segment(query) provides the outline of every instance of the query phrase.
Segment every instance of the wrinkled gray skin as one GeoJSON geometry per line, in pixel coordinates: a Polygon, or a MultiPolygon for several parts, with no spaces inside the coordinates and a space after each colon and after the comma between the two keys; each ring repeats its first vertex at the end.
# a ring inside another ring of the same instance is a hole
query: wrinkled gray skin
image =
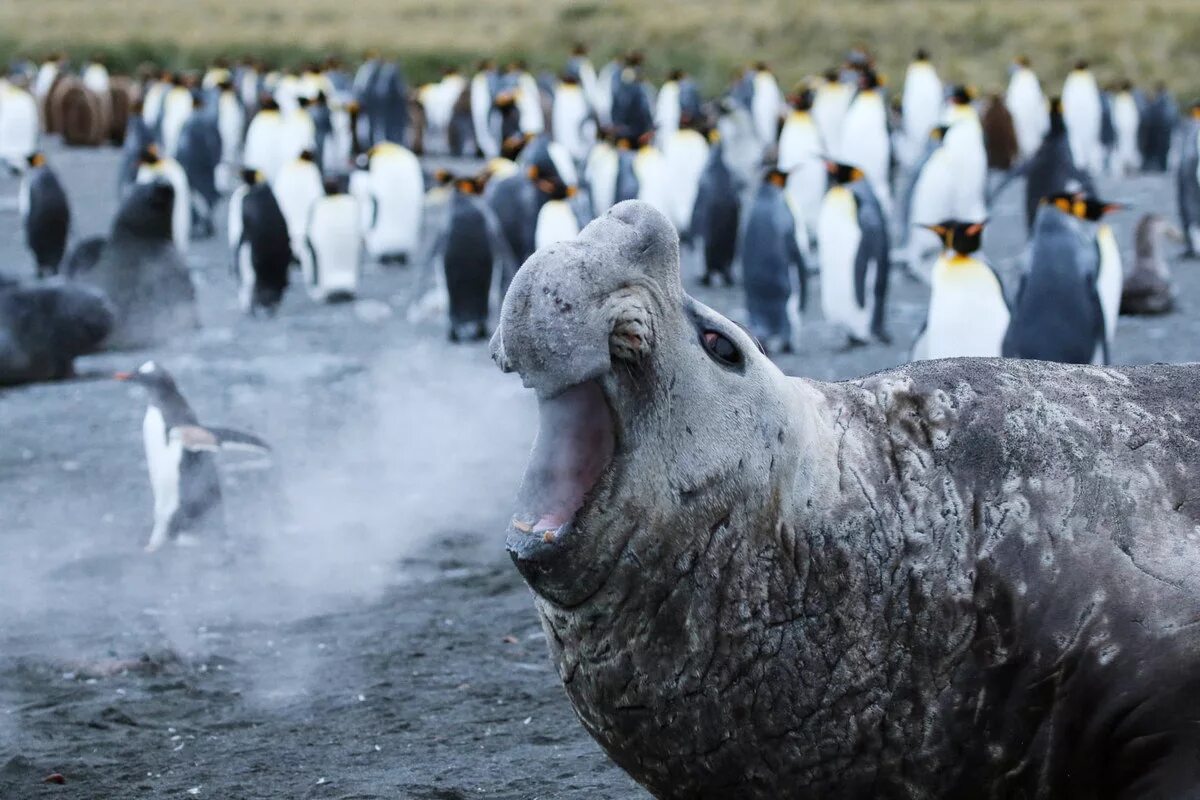
{"type": "Polygon", "coordinates": [[[569,527],[550,544],[510,528],[509,551],[533,589],[556,667],[581,721],[614,760],[659,798],[1200,798],[1200,431],[1200,366],[1109,368],[973,359],[924,362],[832,385],[786,377],[731,323],[681,291],[676,236],[665,218],[642,203],[621,203],[571,241],[539,251],[519,270],[505,301],[493,356],[545,399],[585,379],[598,379],[616,421],[617,453],[569,527]],[[716,364],[701,345],[698,328],[716,329],[737,344],[745,361],[740,371],[716,364]]]}

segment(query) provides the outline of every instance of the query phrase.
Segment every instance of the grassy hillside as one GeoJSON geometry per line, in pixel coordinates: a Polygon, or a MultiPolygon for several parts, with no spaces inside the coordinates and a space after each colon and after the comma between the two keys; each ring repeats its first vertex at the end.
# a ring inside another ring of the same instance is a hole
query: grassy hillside
{"type": "Polygon", "coordinates": [[[1055,84],[1077,57],[1091,58],[1103,80],[1131,77],[1143,85],[1163,79],[1186,99],[1200,94],[1200,3],[1196,0],[868,0],[759,0],[737,4],[722,0],[362,0],[11,0],[0,4],[0,56],[63,48],[77,58],[104,50],[124,69],[148,59],[186,67],[220,54],[254,53],[279,62],[296,62],[331,50],[353,56],[370,46],[401,56],[416,79],[429,78],[443,62],[468,63],[483,55],[523,56],[536,65],[557,66],[572,41],[588,41],[597,60],[634,46],[647,52],[652,73],[677,65],[691,69],[711,88],[723,85],[734,66],[759,57],[768,60],[787,83],[828,67],[853,43],[866,43],[877,55],[884,71],[898,79],[911,52],[920,45],[931,49],[944,76],[988,89],[1002,85],[1006,63],[1017,53],[1028,53],[1044,78],[1055,84]]]}

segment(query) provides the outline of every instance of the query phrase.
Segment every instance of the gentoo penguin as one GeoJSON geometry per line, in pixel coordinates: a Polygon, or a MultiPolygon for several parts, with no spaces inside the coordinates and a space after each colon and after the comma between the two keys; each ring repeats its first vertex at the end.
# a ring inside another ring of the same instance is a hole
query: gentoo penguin
{"type": "Polygon", "coordinates": [[[927,51],[921,48],[916,53],[906,72],[901,102],[904,146],[901,161],[907,167],[911,167],[922,155],[931,130],[938,124],[943,100],[943,89],[941,80],[931,62],[927,51]]]}
{"type": "Polygon", "coordinates": [[[1132,85],[1129,81],[1124,81],[1111,98],[1112,120],[1116,140],[1110,159],[1110,169],[1113,174],[1124,177],[1137,172],[1141,165],[1141,155],[1139,145],[1140,116],[1132,85]]]}
{"type": "Polygon", "coordinates": [[[831,70],[826,72],[815,88],[812,107],[812,116],[826,152],[830,152],[840,145],[845,116],[853,98],[852,88],[840,81],[837,70],[831,70]]]}
{"type": "Polygon", "coordinates": [[[1013,119],[1021,158],[1027,158],[1033,155],[1040,145],[1050,125],[1047,103],[1037,76],[1032,70],[1029,59],[1024,56],[1017,58],[1011,69],[1009,82],[1005,96],[1005,103],[1013,119]]]}
{"type": "Polygon", "coordinates": [[[19,200],[19,208],[23,221],[26,243],[34,256],[38,276],[43,277],[56,274],[64,254],[70,223],[70,211],[66,195],[54,172],[47,164],[43,153],[36,152],[28,158],[28,167],[23,177],[19,200]]]}
{"type": "Polygon", "coordinates": [[[1098,272],[1096,286],[1104,317],[1107,352],[1111,353],[1118,318],[1123,286],[1124,271],[1120,249],[1112,229],[1103,219],[1105,215],[1124,208],[1122,204],[1104,201],[1091,197],[1080,197],[1072,202],[1072,212],[1080,218],[1096,224],[1092,233],[1097,251],[1098,272]]]}
{"type": "Polygon", "coordinates": [[[41,125],[37,102],[31,93],[7,81],[0,90],[0,107],[3,111],[0,115],[0,160],[14,169],[24,167],[28,158],[38,150],[41,125]]]}
{"type": "Polygon", "coordinates": [[[595,128],[583,89],[576,78],[569,74],[564,74],[555,90],[553,102],[551,124],[554,140],[566,150],[572,159],[578,162],[585,158],[595,137],[595,128]]]}
{"type": "Polygon", "coordinates": [[[1084,224],[1072,211],[1078,198],[1067,193],[1045,198],[1038,210],[1031,241],[1029,266],[1022,278],[1002,350],[1003,356],[1082,364],[1108,362],[1104,313],[1097,289],[1098,249],[1092,237],[1081,228],[1084,224]]]}
{"type": "Polygon", "coordinates": [[[1182,127],[1180,138],[1180,154],[1177,170],[1177,200],[1185,249],[1184,257],[1189,258],[1200,257],[1200,101],[1191,107],[1190,118],[1182,127]]]}
{"type": "Polygon", "coordinates": [[[764,150],[774,145],[778,139],[780,121],[786,110],[783,94],[774,75],[765,63],[760,62],[755,65],[752,81],[753,93],[751,104],[751,113],[754,121],[755,129],[764,150]]]}
{"type": "Polygon", "coordinates": [[[245,128],[245,110],[232,82],[227,81],[218,86],[219,92],[217,102],[217,126],[221,141],[221,156],[216,178],[218,188],[225,192],[231,191],[236,184],[237,166],[241,162],[242,139],[245,128]]]}
{"type": "Polygon", "coordinates": [[[175,206],[174,189],[167,180],[160,178],[155,181],[133,185],[119,208],[108,240],[93,268],[71,278],[97,287],[110,301],[116,316],[115,325],[105,344],[113,349],[155,346],[175,335],[194,332],[199,326],[194,289],[186,264],[172,241],[172,217],[175,206]]]}
{"type": "Polygon", "coordinates": [[[73,375],[73,358],[95,350],[109,334],[114,324],[114,314],[107,300],[96,290],[76,285],[43,283],[31,286],[5,285],[0,281],[0,386],[10,386],[29,382],[66,379],[73,375]]]}
{"type": "Polygon", "coordinates": [[[364,213],[369,212],[365,235],[368,254],[385,264],[407,263],[420,243],[421,215],[425,190],[424,179],[418,159],[411,151],[395,143],[385,142],[374,146],[368,151],[365,180],[359,182],[366,197],[359,197],[365,206],[364,213]]]}
{"type": "Polygon", "coordinates": [[[360,213],[356,199],[342,190],[340,180],[330,178],[324,182],[324,195],[313,202],[307,220],[305,255],[301,261],[310,295],[317,301],[332,302],[354,298],[357,291],[363,248],[362,238],[359,228],[360,213]]]}
{"type": "Polygon", "coordinates": [[[293,252],[299,256],[302,266],[307,253],[304,243],[312,206],[325,192],[322,178],[313,150],[305,150],[298,157],[282,167],[271,184],[273,193],[285,220],[293,252]]]}
{"type": "Polygon", "coordinates": [[[732,269],[739,234],[741,203],[734,177],[723,157],[723,143],[714,130],[710,135],[713,141],[697,193],[692,222],[694,236],[703,239],[704,271],[701,281],[706,287],[718,276],[727,286],[733,283],[732,269]]]}
{"type": "Polygon", "coordinates": [[[708,144],[703,134],[688,125],[677,129],[663,141],[663,164],[667,178],[666,186],[669,217],[684,241],[690,241],[692,234],[692,218],[701,176],[706,166],[708,154],[708,144]]]}
{"type": "Polygon", "coordinates": [[[264,94],[260,104],[260,110],[252,117],[246,132],[242,161],[244,167],[262,172],[268,180],[272,180],[284,162],[283,157],[283,150],[280,145],[283,135],[283,119],[277,103],[272,97],[264,94]]]}
{"type": "Polygon", "coordinates": [[[884,324],[885,307],[890,268],[889,240],[886,219],[869,181],[861,168],[830,161],[827,165],[830,186],[822,203],[817,230],[821,284],[822,309],[826,320],[846,330],[851,346],[866,344],[872,333],[883,342],[889,341],[884,324]]]}
{"type": "Polygon", "coordinates": [[[1168,167],[1168,157],[1179,116],[1179,111],[1174,98],[1161,82],[1157,87],[1153,98],[1140,109],[1139,140],[1139,147],[1142,159],[1142,168],[1147,171],[1166,172],[1168,167]]]}
{"type": "Polygon", "coordinates": [[[1077,167],[1095,176],[1103,166],[1103,147],[1101,141],[1101,133],[1103,109],[1100,90],[1087,62],[1080,60],[1064,82],[1062,93],[1062,112],[1073,157],[1077,167]]]}
{"type": "Polygon", "coordinates": [[[1072,154],[1062,114],[1061,104],[1056,97],[1050,104],[1050,126],[1042,143],[1034,154],[1018,171],[1026,177],[1025,203],[1027,226],[1032,230],[1042,199],[1054,195],[1082,191],[1090,194],[1094,192],[1091,176],[1077,166],[1072,154]]]}
{"type": "Polygon", "coordinates": [[[241,201],[242,223],[240,240],[235,251],[239,282],[239,304],[244,312],[253,315],[260,310],[272,317],[279,306],[288,283],[288,272],[293,259],[287,224],[270,185],[263,181],[249,187],[241,201]]]}
{"type": "Polygon", "coordinates": [[[981,247],[984,222],[947,221],[927,227],[944,242],[945,249],[931,272],[929,304],[924,324],[913,347],[912,360],[960,357],[999,357],[1010,317],[1001,281],[989,264],[976,254],[981,247]]]}
{"type": "Polygon", "coordinates": [[[163,179],[170,183],[174,191],[172,199],[173,204],[171,229],[173,242],[181,255],[186,255],[189,246],[192,217],[190,185],[182,166],[173,158],[161,156],[156,145],[151,144],[142,151],[137,178],[138,183],[152,182],[163,179]]]}
{"type": "Polygon", "coordinates": [[[1014,120],[1003,100],[998,94],[990,95],[980,120],[983,131],[984,142],[986,150],[988,168],[1003,171],[1011,170],[1020,156],[1020,150],[1014,120]]]}
{"type": "Polygon", "coordinates": [[[1136,226],[1135,239],[1136,260],[1133,267],[1124,277],[1120,309],[1120,314],[1141,315],[1151,315],[1167,313],[1175,307],[1175,293],[1167,263],[1159,243],[1160,238],[1165,237],[1180,243],[1183,239],[1182,233],[1163,218],[1155,214],[1145,214],[1136,226]]]}
{"type": "Polygon", "coordinates": [[[434,246],[432,259],[440,257],[448,296],[449,324],[448,338],[453,342],[482,340],[486,338],[490,296],[494,273],[505,274],[515,271],[511,249],[492,210],[479,196],[479,184],[474,178],[460,178],[454,181],[454,189],[449,201],[444,227],[434,246]]]}
{"type": "Polygon", "coordinates": [[[193,112],[194,105],[192,92],[185,84],[184,78],[180,75],[175,75],[173,84],[167,91],[163,100],[160,125],[161,129],[160,136],[164,153],[167,157],[175,158],[180,134],[184,124],[193,112]]]}
{"type": "Polygon", "coordinates": [[[815,230],[821,202],[826,189],[827,176],[823,159],[824,147],[817,127],[811,112],[814,96],[813,91],[805,89],[790,98],[792,110],[784,123],[779,139],[777,164],[780,169],[788,173],[787,192],[794,209],[799,211],[799,222],[808,235],[815,230]]]}
{"type": "Polygon", "coordinates": [[[856,166],[861,170],[870,184],[874,195],[883,208],[890,208],[890,183],[891,149],[888,128],[888,118],[878,78],[873,70],[865,69],[859,76],[859,90],[846,112],[841,138],[834,150],[840,163],[856,166]]]}
{"type": "Polygon", "coordinates": [[[906,187],[899,204],[900,232],[906,254],[905,259],[909,273],[925,281],[931,276],[927,265],[932,254],[944,250],[944,239],[932,231],[932,227],[947,219],[952,219],[953,186],[955,178],[950,157],[944,145],[947,126],[939,125],[931,131],[925,153],[914,165],[911,178],[906,187]]]}
{"type": "Polygon", "coordinates": [[[536,183],[538,188],[547,198],[538,211],[534,240],[535,249],[541,249],[558,242],[574,239],[580,230],[578,220],[569,201],[575,194],[575,187],[566,185],[560,176],[555,175],[550,177],[540,177],[536,183]]]}
{"type": "Polygon", "coordinates": [[[594,144],[585,163],[584,175],[589,191],[592,217],[599,217],[615,204],[616,183],[620,159],[610,129],[606,129],[599,140],[594,144]]]}
{"type": "Polygon", "coordinates": [[[792,353],[794,329],[793,318],[798,322],[798,310],[805,308],[807,289],[806,267],[797,242],[795,219],[787,201],[785,189],[788,174],[774,167],[766,175],[748,211],[740,258],[750,330],[760,341],[768,354],[777,352],[792,353]]]}
{"type": "Polygon", "coordinates": [[[205,238],[212,236],[215,231],[213,216],[219,196],[216,183],[216,171],[221,159],[222,144],[216,117],[203,111],[203,99],[197,94],[194,111],[181,128],[175,157],[186,175],[189,189],[194,233],[205,238]]]}
{"type": "Polygon", "coordinates": [[[145,550],[152,553],[168,542],[190,543],[196,535],[223,536],[224,528],[221,487],[213,454],[223,449],[247,449],[259,452],[270,452],[270,447],[256,436],[238,431],[201,425],[168,371],[151,360],[131,372],[116,373],[117,380],[135,383],[146,390],[149,402],[143,421],[143,440],[154,501],[154,525],[145,550]]]}

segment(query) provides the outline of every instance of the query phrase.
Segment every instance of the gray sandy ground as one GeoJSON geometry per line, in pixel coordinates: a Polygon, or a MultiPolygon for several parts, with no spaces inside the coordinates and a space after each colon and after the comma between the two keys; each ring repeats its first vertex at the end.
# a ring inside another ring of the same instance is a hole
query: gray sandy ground
{"type": "MultiPolygon", "coordinates": [[[[532,398],[490,364],[484,346],[451,347],[440,324],[410,325],[405,318],[414,269],[367,269],[362,304],[322,308],[294,289],[272,322],[241,317],[220,238],[195,244],[189,258],[198,282],[204,331],[161,350],[92,356],[77,365],[88,379],[0,392],[0,798],[621,798],[645,795],[605,758],[576,721],[551,667],[529,595],[504,553],[502,531],[536,423],[532,398]],[[149,531],[151,502],[140,443],[141,397],[124,385],[98,378],[153,356],[169,367],[203,420],[255,431],[276,444],[276,467],[230,457],[223,463],[231,540],[226,548],[174,549],[151,558],[140,551],[149,531]],[[41,783],[55,771],[66,777],[65,786],[41,783]]],[[[898,277],[890,309],[895,344],[848,351],[811,305],[800,352],[779,362],[790,373],[834,380],[900,363],[924,312],[923,289],[898,277]]],[[[1183,311],[1162,319],[1121,320],[1115,354],[1120,363],[1194,360],[1200,352],[1200,281],[1194,264],[1175,264],[1183,311]]],[[[74,204],[74,238],[105,232],[115,210],[116,155],[110,151],[55,151],[51,156],[74,204]]],[[[1136,206],[1115,220],[1128,257],[1132,225],[1143,210],[1174,214],[1170,180],[1160,175],[1107,186],[1109,196],[1136,206]]],[[[994,212],[986,243],[987,255],[1011,278],[1024,240],[1016,185],[994,212]]],[[[33,270],[17,230],[15,180],[0,178],[0,271],[27,276],[33,270]]],[[[684,281],[703,302],[742,318],[740,290],[700,290],[691,276],[684,281]]]]}

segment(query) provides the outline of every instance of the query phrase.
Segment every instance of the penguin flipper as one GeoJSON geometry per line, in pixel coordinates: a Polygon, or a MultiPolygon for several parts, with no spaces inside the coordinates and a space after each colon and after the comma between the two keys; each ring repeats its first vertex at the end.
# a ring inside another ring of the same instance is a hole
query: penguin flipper
{"type": "Polygon", "coordinates": [[[181,425],[172,428],[169,435],[170,439],[179,441],[184,450],[199,452],[217,452],[223,449],[239,450],[248,450],[256,452],[271,452],[270,446],[263,440],[253,435],[231,429],[196,425],[181,425]]]}
{"type": "Polygon", "coordinates": [[[271,446],[261,438],[249,433],[227,428],[207,426],[203,429],[216,438],[220,449],[225,450],[239,450],[264,453],[272,452],[271,446]]]}

